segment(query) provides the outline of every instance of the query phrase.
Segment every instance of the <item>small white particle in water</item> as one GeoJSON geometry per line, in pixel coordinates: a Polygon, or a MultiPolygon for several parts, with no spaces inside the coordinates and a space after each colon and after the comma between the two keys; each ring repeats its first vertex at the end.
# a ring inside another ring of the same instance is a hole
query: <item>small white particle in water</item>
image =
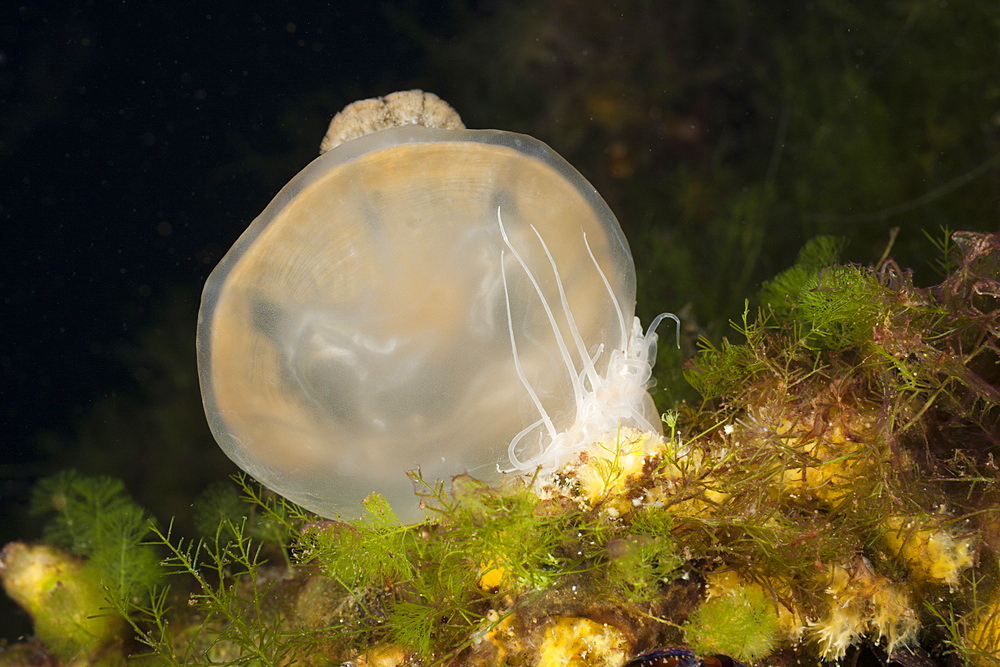
{"type": "Polygon", "coordinates": [[[735,431],[735,427],[731,424],[726,424],[723,429],[726,434],[730,435],[735,431]]]}

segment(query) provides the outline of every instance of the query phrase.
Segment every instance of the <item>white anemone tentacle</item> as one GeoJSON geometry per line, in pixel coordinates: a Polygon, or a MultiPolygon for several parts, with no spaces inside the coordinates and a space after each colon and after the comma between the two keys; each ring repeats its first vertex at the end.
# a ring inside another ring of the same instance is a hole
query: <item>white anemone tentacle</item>
{"type": "Polygon", "coordinates": [[[534,225],[530,226],[542,247],[554,276],[562,310],[582,367],[577,369],[555,316],[535,276],[509,238],[498,206],[498,224],[504,244],[515,258],[529,280],[543,307],[571,382],[576,409],[573,425],[559,433],[527,377],[521,364],[514,332],[504,259],[505,251],[501,249],[501,268],[509,331],[516,372],[540,417],[515,435],[507,448],[513,470],[524,472],[550,472],[570,460],[589,445],[617,432],[623,424],[645,431],[660,431],[646,416],[647,390],[650,386],[657,339],[656,328],[667,317],[681,325],[676,315],[664,313],[656,317],[644,333],[639,318],[634,317],[630,332],[626,327],[624,314],[611,285],[595,256],[584,232],[583,239],[587,252],[603,283],[615,309],[621,334],[618,346],[611,351],[604,375],[597,371],[597,363],[606,346],[601,342],[593,355],[589,354],[572,313],[555,260],[543,238],[534,225]],[[537,454],[524,460],[517,454],[521,441],[540,426],[544,426],[548,441],[537,454]]]}

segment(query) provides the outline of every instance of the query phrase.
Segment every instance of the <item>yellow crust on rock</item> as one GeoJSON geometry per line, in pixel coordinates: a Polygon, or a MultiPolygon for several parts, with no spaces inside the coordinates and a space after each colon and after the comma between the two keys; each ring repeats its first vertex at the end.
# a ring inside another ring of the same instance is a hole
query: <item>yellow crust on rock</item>
{"type": "Polygon", "coordinates": [[[974,548],[971,539],[956,538],[944,529],[938,527],[932,519],[917,517],[892,517],[887,522],[884,538],[888,550],[905,564],[914,580],[935,584],[958,585],[961,573],[973,565],[974,548]]]}
{"type": "Polygon", "coordinates": [[[627,651],[628,642],[620,630],[610,625],[599,623],[587,618],[565,617],[555,617],[545,630],[543,641],[539,649],[536,667],[617,667],[623,663],[628,656],[627,651]]]}

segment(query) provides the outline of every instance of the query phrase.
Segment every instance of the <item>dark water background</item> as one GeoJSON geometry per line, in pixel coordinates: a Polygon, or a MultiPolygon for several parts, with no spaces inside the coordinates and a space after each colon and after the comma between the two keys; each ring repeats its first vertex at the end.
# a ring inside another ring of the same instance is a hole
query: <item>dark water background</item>
{"type": "MultiPolygon", "coordinates": [[[[353,100],[414,87],[437,92],[457,108],[468,125],[526,131],[554,146],[596,185],[622,220],[640,268],[640,314],[667,309],[685,312],[692,332],[719,338],[763,280],[788,265],[803,242],[819,232],[847,236],[849,260],[871,262],[882,254],[894,226],[902,229],[893,252],[929,284],[933,249],[923,232],[939,237],[941,228],[996,230],[1000,109],[1000,10],[991,2],[897,2],[874,8],[862,2],[682,2],[433,2],[341,2],[301,5],[94,3],[21,4],[0,13],[0,341],[0,541],[37,538],[39,529],[25,513],[31,486],[39,477],[64,468],[118,476],[161,521],[175,514],[183,526],[191,498],[208,482],[234,472],[212,441],[202,418],[194,367],[194,324],[201,284],[216,262],[279,188],[314,156],[330,115],[353,100]]],[[[13,637],[30,629],[23,614],[0,608],[0,636],[13,637]]],[[[676,384],[678,359],[662,361],[665,385],[676,384]]]]}

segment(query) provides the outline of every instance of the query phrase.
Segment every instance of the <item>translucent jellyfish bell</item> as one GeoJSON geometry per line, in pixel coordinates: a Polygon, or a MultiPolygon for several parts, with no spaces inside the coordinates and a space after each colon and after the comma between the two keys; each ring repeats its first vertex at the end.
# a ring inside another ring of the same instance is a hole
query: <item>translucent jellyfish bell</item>
{"type": "MultiPolygon", "coordinates": [[[[405,472],[419,467],[425,480],[445,479],[464,472],[490,480],[513,467],[507,446],[523,461],[537,461],[556,431],[571,428],[580,409],[580,367],[589,364],[604,374],[614,351],[625,347],[632,331],[636,275],[627,242],[612,212],[594,189],[576,170],[543,143],[524,135],[492,130],[437,129],[407,124],[352,139],[321,155],[289,182],[244,233],[212,273],[205,287],[198,327],[199,368],[205,408],[213,434],[227,455],[259,482],[304,507],[327,517],[360,515],[362,498],[375,491],[385,496],[404,520],[419,519],[418,502],[405,472]]],[[[643,383],[641,413],[657,424],[643,383]]]]}

